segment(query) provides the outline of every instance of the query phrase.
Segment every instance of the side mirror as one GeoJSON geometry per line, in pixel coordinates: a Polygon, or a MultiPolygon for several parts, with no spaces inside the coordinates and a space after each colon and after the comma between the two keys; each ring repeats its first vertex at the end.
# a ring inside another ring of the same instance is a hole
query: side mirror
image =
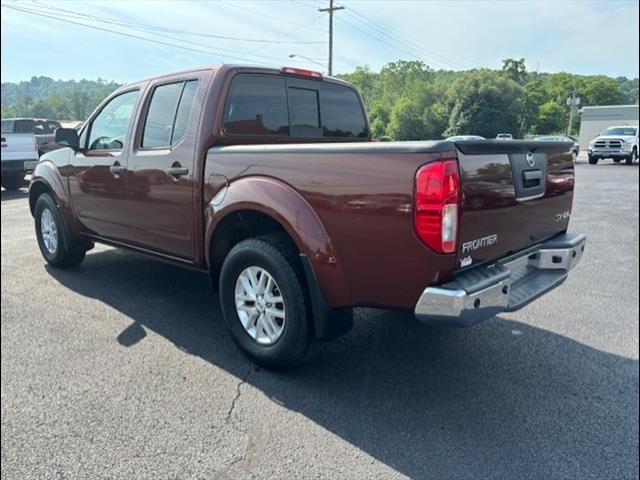
{"type": "Polygon", "coordinates": [[[79,138],[78,133],[75,129],[71,128],[58,128],[55,132],[55,143],[64,146],[72,148],[75,151],[79,150],[79,138]]]}

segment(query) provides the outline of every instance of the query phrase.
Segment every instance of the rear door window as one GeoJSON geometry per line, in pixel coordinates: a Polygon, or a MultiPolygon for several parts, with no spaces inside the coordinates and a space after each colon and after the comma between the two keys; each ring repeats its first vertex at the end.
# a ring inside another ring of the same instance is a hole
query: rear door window
{"type": "Polygon", "coordinates": [[[142,137],[141,148],[167,148],[176,144],[184,137],[186,130],[197,88],[197,80],[184,82],[184,81],[159,86],[154,89],[147,114],[142,137]]]}
{"type": "Polygon", "coordinates": [[[237,75],[232,82],[226,103],[223,128],[226,134],[238,135],[289,136],[289,123],[285,85],[285,79],[263,75],[237,75]]]}
{"type": "Polygon", "coordinates": [[[183,82],[157,86],[153,92],[146,119],[143,134],[141,148],[158,148],[170,146],[172,132],[175,116],[183,85],[183,82]]]}
{"type": "Polygon", "coordinates": [[[12,120],[2,120],[1,123],[1,133],[6,134],[14,133],[13,132],[14,121],[12,120]]]}
{"type": "Polygon", "coordinates": [[[171,143],[172,146],[180,142],[186,133],[197,90],[198,84],[198,80],[193,80],[185,82],[176,115],[171,143]]]}
{"type": "Polygon", "coordinates": [[[15,120],[14,133],[34,133],[34,120],[30,119],[24,119],[20,120],[15,120]]]}
{"type": "Polygon", "coordinates": [[[56,129],[61,127],[60,123],[55,121],[43,120],[36,120],[34,123],[33,133],[37,135],[49,135],[54,134],[56,129]]]}

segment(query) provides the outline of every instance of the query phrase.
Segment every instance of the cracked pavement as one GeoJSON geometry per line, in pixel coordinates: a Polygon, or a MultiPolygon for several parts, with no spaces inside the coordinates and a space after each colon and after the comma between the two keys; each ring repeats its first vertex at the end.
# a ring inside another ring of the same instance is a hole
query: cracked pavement
{"type": "Polygon", "coordinates": [[[563,286],[517,313],[505,314],[468,329],[433,329],[419,324],[407,313],[357,309],[353,332],[324,346],[310,362],[290,372],[274,372],[257,368],[238,352],[224,328],[216,298],[209,294],[207,276],[130,253],[98,245],[78,270],[56,271],[46,266],[38,251],[25,193],[2,192],[2,265],[1,352],[2,479],[214,479],[311,478],[564,479],[638,479],[638,166],[603,164],[592,167],[582,161],[577,167],[577,188],[571,230],[588,234],[584,260],[563,286]]]}

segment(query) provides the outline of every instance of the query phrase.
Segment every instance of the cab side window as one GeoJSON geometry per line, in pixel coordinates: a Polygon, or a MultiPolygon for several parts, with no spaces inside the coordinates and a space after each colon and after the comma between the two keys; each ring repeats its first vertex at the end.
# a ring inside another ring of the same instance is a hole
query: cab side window
{"type": "Polygon", "coordinates": [[[123,93],[111,99],[94,119],[90,127],[88,145],[87,149],[92,151],[99,150],[122,150],[125,144],[129,126],[139,94],[138,90],[123,93]]]}

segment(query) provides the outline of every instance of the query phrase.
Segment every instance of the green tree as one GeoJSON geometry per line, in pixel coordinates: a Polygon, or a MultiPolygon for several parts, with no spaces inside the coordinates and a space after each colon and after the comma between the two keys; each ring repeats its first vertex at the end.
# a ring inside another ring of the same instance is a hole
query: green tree
{"type": "Polygon", "coordinates": [[[521,86],[503,75],[490,70],[479,70],[464,73],[452,83],[447,93],[451,113],[446,131],[446,135],[467,134],[476,134],[491,138],[501,132],[508,132],[517,137],[521,132],[521,119],[524,112],[524,92],[521,86]]]}
{"type": "Polygon", "coordinates": [[[525,62],[525,58],[515,59],[508,58],[503,61],[502,72],[509,78],[522,86],[526,82],[527,78],[527,74],[525,62]]]}
{"type": "Polygon", "coordinates": [[[566,125],[565,116],[565,110],[552,100],[541,105],[539,109],[538,120],[536,126],[536,133],[543,134],[557,133],[561,132],[566,125]]]}
{"type": "Polygon", "coordinates": [[[583,105],[613,105],[620,104],[621,97],[620,87],[619,83],[615,79],[601,76],[589,77],[585,78],[579,91],[583,105]]]}
{"type": "Polygon", "coordinates": [[[638,78],[633,79],[629,79],[625,77],[619,77],[616,79],[619,85],[621,96],[620,100],[621,104],[636,105],[639,103],[639,82],[638,78]]]}

